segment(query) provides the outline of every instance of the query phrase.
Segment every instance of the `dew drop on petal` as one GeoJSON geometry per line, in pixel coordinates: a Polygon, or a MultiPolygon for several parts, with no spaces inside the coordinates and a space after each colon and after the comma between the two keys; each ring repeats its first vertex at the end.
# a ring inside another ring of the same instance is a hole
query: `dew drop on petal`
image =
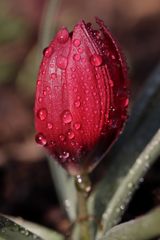
{"type": "Polygon", "coordinates": [[[110,79],[109,82],[109,84],[112,88],[114,85],[114,84],[113,80],[110,79]]]}
{"type": "Polygon", "coordinates": [[[78,122],[77,122],[74,124],[74,128],[77,130],[79,130],[81,126],[82,125],[78,122]]]}
{"type": "Polygon", "coordinates": [[[67,42],[69,38],[69,34],[66,28],[62,28],[58,33],[57,35],[57,39],[59,43],[66,43],[67,42]]]}
{"type": "Polygon", "coordinates": [[[66,69],[67,65],[67,58],[62,56],[59,56],[57,59],[56,63],[57,67],[58,67],[63,70],[66,69]]]}
{"type": "Polygon", "coordinates": [[[38,80],[37,83],[37,85],[41,85],[41,80],[38,80]]]}
{"type": "Polygon", "coordinates": [[[48,95],[47,94],[46,90],[44,90],[43,93],[44,96],[48,95]]]}
{"type": "Polygon", "coordinates": [[[74,53],[73,58],[75,61],[79,61],[81,57],[80,54],[75,54],[74,53]]]}
{"type": "Polygon", "coordinates": [[[60,136],[59,134],[59,139],[62,141],[66,140],[65,139],[65,137],[62,133],[60,136]]]}
{"type": "Polygon", "coordinates": [[[48,129],[52,129],[53,128],[53,124],[49,122],[48,121],[47,126],[48,129]]]}
{"type": "Polygon", "coordinates": [[[69,110],[65,110],[62,114],[62,118],[64,123],[67,124],[67,123],[71,123],[72,120],[72,116],[70,111],[69,110]]]}
{"type": "Polygon", "coordinates": [[[65,159],[69,158],[70,155],[69,152],[65,152],[65,151],[59,156],[61,159],[65,159]]]}
{"type": "Polygon", "coordinates": [[[112,54],[111,57],[114,61],[115,59],[115,55],[112,54]]]}
{"type": "Polygon", "coordinates": [[[53,49],[52,47],[48,47],[43,50],[43,55],[48,58],[52,55],[53,49]]]}
{"type": "Polygon", "coordinates": [[[51,74],[51,79],[54,80],[56,79],[56,74],[54,73],[51,74]]]}
{"type": "Polygon", "coordinates": [[[77,47],[80,46],[81,42],[79,39],[74,39],[73,44],[76,48],[77,47]]]}
{"type": "Polygon", "coordinates": [[[100,66],[102,63],[102,57],[98,54],[93,54],[90,59],[92,65],[96,66],[100,66]]]}
{"type": "Polygon", "coordinates": [[[46,89],[49,93],[50,92],[51,88],[48,86],[47,85],[46,89]]]}
{"type": "Polygon", "coordinates": [[[37,117],[42,121],[46,119],[47,115],[47,110],[44,108],[42,108],[38,110],[37,113],[37,117]]]}
{"type": "Polygon", "coordinates": [[[69,130],[67,134],[69,139],[73,139],[75,135],[73,131],[71,130],[69,130]]]}
{"type": "Polygon", "coordinates": [[[47,144],[47,141],[45,136],[41,133],[37,133],[35,137],[35,140],[38,144],[43,145],[43,146],[47,144]]]}
{"type": "Polygon", "coordinates": [[[74,105],[76,106],[74,107],[78,107],[76,108],[80,107],[81,103],[79,100],[77,101],[75,101],[74,105]]]}
{"type": "Polygon", "coordinates": [[[79,53],[82,53],[83,51],[82,47],[81,49],[80,47],[78,50],[79,53]]]}
{"type": "Polygon", "coordinates": [[[129,99],[127,97],[124,102],[124,107],[128,107],[129,103],[129,99]]]}
{"type": "Polygon", "coordinates": [[[42,102],[42,98],[40,96],[38,99],[39,104],[40,103],[42,102]]]}
{"type": "Polygon", "coordinates": [[[85,63],[86,62],[86,58],[82,58],[82,62],[85,63]]]}

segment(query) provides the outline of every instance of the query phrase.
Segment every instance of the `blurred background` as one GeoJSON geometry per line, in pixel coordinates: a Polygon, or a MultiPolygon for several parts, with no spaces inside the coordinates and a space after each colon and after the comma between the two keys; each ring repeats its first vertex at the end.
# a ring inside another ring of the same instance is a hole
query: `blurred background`
{"type": "MultiPolygon", "coordinates": [[[[54,187],[45,153],[34,141],[33,107],[36,76],[41,58],[41,54],[45,40],[45,27],[49,23],[53,29],[52,38],[56,30],[61,26],[66,26],[71,30],[73,25],[81,19],[94,22],[94,16],[98,16],[103,19],[106,24],[111,30],[120,43],[127,59],[129,70],[129,76],[131,80],[131,98],[133,103],[137,95],[141,90],[145,81],[159,63],[160,57],[160,0],[121,0],[117,1],[109,0],[60,0],[16,0],[12,1],[8,0],[1,0],[0,3],[0,212],[10,215],[16,216],[20,216],[28,220],[40,223],[58,230],[58,231],[65,232],[69,225],[64,213],[60,208],[54,187]],[[49,19],[46,21],[45,15],[49,14],[49,19]]],[[[160,179],[154,178],[156,172],[160,167],[157,165],[147,174],[145,183],[141,187],[141,191],[137,192],[133,201],[138,202],[139,206],[136,210],[132,201],[129,212],[127,216],[133,216],[143,212],[143,208],[148,209],[160,202],[160,179]],[[141,200],[143,194],[149,200],[144,204],[141,200]]],[[[98,172],[93,174],[94,182],[100,177],[97,174],[102,170],[100,165],[98,172]]]]}

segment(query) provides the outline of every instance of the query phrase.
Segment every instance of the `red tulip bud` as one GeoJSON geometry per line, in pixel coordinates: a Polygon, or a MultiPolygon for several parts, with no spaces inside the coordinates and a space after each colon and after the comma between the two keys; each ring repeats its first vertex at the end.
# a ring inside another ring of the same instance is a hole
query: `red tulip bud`
{"type": "Polygon", "coordinates": [[[115,141],[123,129],[123,125],[127,118],[128,95],[127,90],[127,68],[121,52],[116,42],[107,28],[106,28],[101,20],[97,19],[96,20],[100,30],[93,30],[91,24],[87,24],[83,21],[79,22],[74,28],[73,32],[69,33],[66,28],[61,28],[49,46],[44,51],[37,82],[35,109],[35,125],[38,132],[36,136],[37,143],[44,145],[60,164],[73,175],[84,173],[91,171],[104,154],[115,141]]]}

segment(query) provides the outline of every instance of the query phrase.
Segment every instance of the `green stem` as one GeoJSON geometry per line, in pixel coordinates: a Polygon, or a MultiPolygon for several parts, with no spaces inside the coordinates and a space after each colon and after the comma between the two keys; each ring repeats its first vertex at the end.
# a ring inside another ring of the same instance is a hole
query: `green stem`
{"type": "Polygon", "coordinates": [[[126,176],[122,181],[120,186],[113,196],[107,208],[102,217],[102,221],[101,223],[103,227],[103,228],[98,231],[96,239],[101,239],[107,231],[119,221],[137,186],[140,183],[151,164],[153,164],[155,160],[160,154],[160,128],[155,135],[137,159],[126,176]]]}
{"type": "Polygon", "coordinates": [[[79,225],[79,232],[80,240],[89,240],[91,239],[90,235],[89,219],[87,205],[87,198],[89,193],[91,189],[90,180],[89,182],[88,176],[84,175],[78,175],[75,180],[76,187],[77,191],[77,218],[79,225]]]}

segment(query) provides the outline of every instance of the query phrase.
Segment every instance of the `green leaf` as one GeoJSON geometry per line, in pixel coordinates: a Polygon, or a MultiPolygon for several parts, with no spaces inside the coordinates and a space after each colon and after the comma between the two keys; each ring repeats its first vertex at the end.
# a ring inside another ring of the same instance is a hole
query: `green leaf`
{"type": "Polygon", "coordinates": [[[33,239],[39,240],[43,240],[42,238],[37,235],[32,233],[28,230],[24,228],[12,221],[5,217],[1,215],[0,216],[0,240],[9,240],[13,239],[20,240],[35,240],[33,239]]]}
{"type": "Polygon", "coordinates": [[[118,225],[114,227],[106,233],[106,235],[100,239],[98,240],[147,240],[160,236],[160,208],[157,208],[146,215],[142,217],[140,217],[134,220],[118,225]]]}
{"type": "Polygon", "coordinates": [[[47,228],[31,222],[26,221],[20,218],[11,217],[7,217],[2,215],[0,215],[0,240],[10,240],[12,239],[19,240],[63,240],[64,238],[63,236],[47,228]]]}
{"type": "Polygon", "coordinates": [[[107,231],[118,222],[133,194],[135,190],[139,184],[141,179],[144,175],[150,166],[160,155],[160,129],[159,129],[153,138],[140,155],[136,160],[126,176],[122,181],[116,192],[114,194],[106,209],[106,210],[102,216],[102,219],[101,224],[103,227],[103,229],[99,230],[98,235],[98,239],[100,238],[99,236],[103,236],[106,231],[107,231]]]}
{"type": "Polygon", "coordinates": [[[38,224],[21,219],[23,218],[7,217],[12,220],[13,220],[13,221],[27,229],[33,233],[39,235],[37,236],[41,236],[44,240],[62,240],[65,238],[62,235],[52,230],[38,224]]]}
{"type": "MultiPolygon", "coordinates": [[[[159,106],[160,98],[160,65],[148,80],[145,85],[143,91],[137,100],[133,109],[132,114],[129,121],[125,132],[118,143],[113,147],[111,152],[106,157],[106,161],[108,161],[107,172],[105,177],[97,187],[94,198],[93,204],[94,210],[93,214],[99,222],[103,213],[109,204],[114,194],[115,194],[122,182],[122,181],[135,161],[135,160],[140,154],[156,132],[160,125],[160,110],[159,106]]],[[[119,211],[119,220],[125,208],[124,207],[123,211],[119,211]]],[[[114,223],[112,226],[117,223],[117,218],[114,223]]]]}

